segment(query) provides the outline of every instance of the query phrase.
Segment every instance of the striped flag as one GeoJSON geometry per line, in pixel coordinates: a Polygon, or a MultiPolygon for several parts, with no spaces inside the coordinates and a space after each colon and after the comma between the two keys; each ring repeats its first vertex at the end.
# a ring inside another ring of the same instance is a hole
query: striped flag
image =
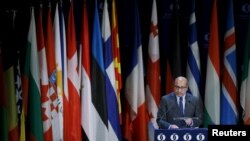
{"type": "Polygon", "coordinates": [[[67,32],[67,68],[68,84],[69,104],[69,113],[65,113],[65,114],[69,114],[70,119],[64,119],[66,120],[70,120],[69,122],[69,126],[64,128],[68,128],[69,135],[67,139],[66,137],[65,140],[71,140],[78,141],[82,139],[81,132],[81,122],[80,97],[79,88],[80,90],[79,73],[77,51],[76,35],[75,31],[74,12],[73,5],[73,1],[71,1],[70,4],[68,17],[67,32]]]}
{"type": "Polygon", "coordinates": [[[112,48],[115,71],[116,85],[117,93],[116,91],[118,104],[120,119],[120,124],[122,121],[122,116],[121,114],[122,110],[120,97],[120,93],[122,86],[121,68],[120,59],[120,52],[119,37],[117,16],[116,7],[116,0],[112,0],[112,21],[111,25],[112,31],[111,35],[112,39],[112,48]]]}
{"type": "Polygon", "coordinates": [[[124,127],[123,132],[124,130],[123,136],[124,134],[125,139],[132,141],[132,140],[141,141],[147,141],[147,123],[148,117],[146,109],[145,95],[144,84],[144,78],[143,57],[142,50],[141,37],[138,8],[137,5],[137,1],[133,1],[131,0],[129,4],[130,9],[128,17],[130,21],[127,25],[130,31],[129,40],[131,41],[129,45],[126,49],[127,52],[131,57],[126,58],[128,62],[126,67],[125,65],[125,89],[124,87],[126,102],[124,106],[124,114],[123,121],[124,127]]]}
{"type": "Polygon", "coordinates": [[[59,10],[58,3],[57,3],[55,8],[55,13],[53,25],[54,32],[55,46],[55,54],[56,72],[56,83],[58,99],[58,121],[56,126],[57,127],[53,129],[53,140],[62,140],[63,130],[62,132],[63,126],[63,110],[62,112],[63,104],[63,93],[62,68],[62,59],[61,42],[60,28],[59,19],[59,10]]]}
{"type": "Polygon", "coordinates": [[[43,20],[42,21],[43,13],[43,8],[41,4],[40,6],[37,19],[37,26],[36,30],[37,36],[37,44],[39,60],[40,71],[39,69],[40,75],[40,83],[41,95],[42,111],[43,129],[43,136],[45,141],[52,141],[52,128],[51,113],[51,109],[50,107],[51,103],[49,93],[49,82],[47,64],[46,51],[44,42],[43,25],[42,26],[43,20]]]}
{"type": "Polygon", "coordinates": [[[156,122],[157,113],[158,111],[158,107],[160,99],[160,89],[161,91],[160,84],[161,84],[160,77],[160,56],[159,47],[158,28],[158,24],[157,11],[156,2],[157,1],[153,0],[152,9],[151,22],[150,29],[149,42],[148,49],[148,53],[147,72],[146,96],[147,108],[148,109],[151,121],[156,129],[158,126],[156,122]]]}
{"type": "Polygon", "coordinates": [[[90,54],[89,31],[88,18],[87,5],[86,0],[84,0],[83,11],[82,18],[81,43],[82,53],[81,63],[82,61],[81,68],[81,123],[83,131],[83,139],[85,140],[94,141],[95,137],[97,136],[95,131],[98,131],[97,127],[93,127],[95,119],[93,115],[96,113],[94,106],[91,100],[91,91],[90,72],[90,54]]]}
{"type": "Polygon", "coordinates": [[[242,117],[245,125],[250,125],[250,39],[249,41],[250,35],[250,21],[248,21],[248,27],[247,31],[246,42],[244,50],[244,55],[242,67],[243,68],[242,73],[241,80],[240,97],[240,103],[243,110],[242,117]]]}
{"type": "Polygon", "coordinates": [[[191,12],[189,22],[189,35],[188,39],[189,44],[188,48],[188,52],[187,71],[187,77],[189,85],[189,89],[191,93],[201,99],[200,93],[201,83],[201,78],[200,59],[200,55],[198,43],[197,38],[197,30],[196,23],[195,4],[195,0],[192,0],[191,5],[191,12]]]}
{"type": "Polygon", "coordinates": [[[8,139],[11,140],[19,140],[19,129],[18,112],[16,100],[15,85],[15,79],[14,72],[15,68],[14,65],[15,59],[17,59],[16,54],[14,57],[15,51],[16,53],[15,45],[16,39],[14,38],[15,36],[14,28],[16,27],[14,26],[15,20],[15,13],[5,13],[3,18],[5,19],[3,30],[4,35],[1,40],[2,47],[3,65],[3,78],[4,84],[3,82],[4,89],[3,87],[4,92],[6,95],[6,106],[7,114],[8,134],[8,139]]]}
{"type": "Polygon", "coordinates": [[[92,98],[92,102],[95,108],[95,111],[93,117],[93,125],[90,125],[95,129],[94,132],[94,141],[102,140],[104,141],[108,141],[108,118],[106,98],[105,81],[105,75],[104,77],[105,71],[104,65],[103,50],[103,46],[101,36],[100,24],[99,19],[97,5],[97,1],[95,0],[94,14],[93,29],[92,34],[92,47],[91,54],[92,52],[91,65],[91,84],[92,98]]]}
{"type": "Polygon", "coordinates": [[[205,109],[204,126],[206,127],[210,124],[220,124],[220,66],[219,45],[219,40],[217,12],[217,0],[214,0],[213,3],[211,18],[210,31],[210,35],[208,51],[207,70],[206,74],[205,95],[205,109]]]}
{"type": "Polygon", "coordinates": [[[3,76],[4,84],[4,93],[8,94],[7,95],[7,108],[8,118],[8,122],[7,122],[9,126],[8,125],[8,130],[9,140],[14,140],[19,139],[19,135],[18,131],[19,129],[18,120],[18,116],[16,104],[15,86],[14,81],[14,67],[12,63],[12,66],[6,66],[8,65],[4,63],[4,73],[3,71],[4,78],[3,76]]]}
{"type": "Polygon", "coordinates": [[[39,70],[38,52],[37,45],[36,30],[36,26],[34,13],[34,9],[33,6],[31,10],[31,14],[30,25],[28,35],[28,41],[26,51],[26,55],[24,69],[24,75],[25,75],[29,78],[28,85],[28,106],[27,117],[28,115],[27,122],[27,127],[28,127],[27,131],[28,137],[27,135],[27,140],[32,140],[43,141],[43,130],[41,108],[41,103],[40,99],[41,99],[40,91],[39,70]]]}
{"type": "Polygon", "coordinates": [[[234,17],[233,6],[233,2],[232,0],[228,0],[227,3],[226,24],[226,28],[224,36],[224,50],[222,70],[222,82],[221,103],[221,110],[220,114],[221,114],[220,120],[221,124],[237,124],[238,122],[238,97],[237,90],[238,92],[237,83],[237,70],[236,49],[235,36],[234,17]]]}
{"type": "Polygon", "coordinates": [[[103,15],[102,20],[102,36],[103,42],[104,48],[103,46],[104,55],[104,59],[105,79],[105,83],[107,103],[108,120],[109,140],[115,141],[116,140],[122,140],[121,135],[119,116],[118,104],[116,92],[116,83],[114,65],[112,50],[112,41],[111,34],[109,17],[107,0],[105,0],[104,3],[103,15]]]}

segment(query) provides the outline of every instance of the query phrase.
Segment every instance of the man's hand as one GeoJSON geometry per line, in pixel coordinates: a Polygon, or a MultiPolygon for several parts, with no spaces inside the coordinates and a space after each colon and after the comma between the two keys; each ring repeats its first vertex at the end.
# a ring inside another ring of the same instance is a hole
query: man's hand
{"type": "Polygon", "coordinates": [[[177,125],[173,124],[171,126],[170,124],[170,129],[174,129],[179,128],[177,125]]]}
{"type": "Polygon", "coordinates": [[[193,121],[192,118],[185,118],[184,120],[187,126],[192,126],[193,125],[193,121]]]}

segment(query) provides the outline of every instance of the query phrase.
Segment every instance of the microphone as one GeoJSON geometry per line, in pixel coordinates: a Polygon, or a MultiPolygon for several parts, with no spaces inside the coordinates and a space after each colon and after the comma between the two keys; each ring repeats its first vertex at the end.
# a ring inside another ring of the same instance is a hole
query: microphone
{"type": "Polygon", "coordinates": [[[174,108],[175,103],[171,103],[170,107],[169,105],[166,111],[166,113],[165,111],[163,115],[165,115],[169,113],[172,108],[174,108]]]}
{"type": "MultiPolygon", "coordinates": [[[[163,123],[164,126],[165,121],[166,122],[163,118],[169,113],[172,108],[174,108],[175,103],[171,103],[170,106],[168,106],[167,110],[161,114],[159,120],[157,117],[157,122],[160,128],[163,127],[161,126],[163,123]],[[161,124],[161,123],[162,123],[162,124],[161,124]]],[[[166,106],[165,104],[164,106],[166,106]]]]}
{"type": "Polygon", "coordinates": [[[198,120],[200,118],[198,117],[175,117],[174,120],[184,120],[188,118],[194,119],[198,120]]]}

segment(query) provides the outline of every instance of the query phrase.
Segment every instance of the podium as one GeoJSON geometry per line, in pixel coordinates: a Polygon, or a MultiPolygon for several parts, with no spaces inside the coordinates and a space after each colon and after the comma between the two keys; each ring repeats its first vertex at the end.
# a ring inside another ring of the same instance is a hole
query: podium
{"type": "Polygon", "coordinates": [[[154,141],[208,141],[208,129],[206,128],[180,128],[178,129],[156,129],[154,132],[154,141]]]}

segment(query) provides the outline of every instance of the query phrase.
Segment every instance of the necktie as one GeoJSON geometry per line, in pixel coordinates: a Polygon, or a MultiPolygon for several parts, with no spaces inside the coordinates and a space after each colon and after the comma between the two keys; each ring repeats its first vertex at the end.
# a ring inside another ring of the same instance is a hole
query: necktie
{"type": "Polygon", "coordinates": [[[183,105],[183,97],[180,97],[179,100],[179,107],[181,115],[182,116],[184,116],[183,105]]]}

